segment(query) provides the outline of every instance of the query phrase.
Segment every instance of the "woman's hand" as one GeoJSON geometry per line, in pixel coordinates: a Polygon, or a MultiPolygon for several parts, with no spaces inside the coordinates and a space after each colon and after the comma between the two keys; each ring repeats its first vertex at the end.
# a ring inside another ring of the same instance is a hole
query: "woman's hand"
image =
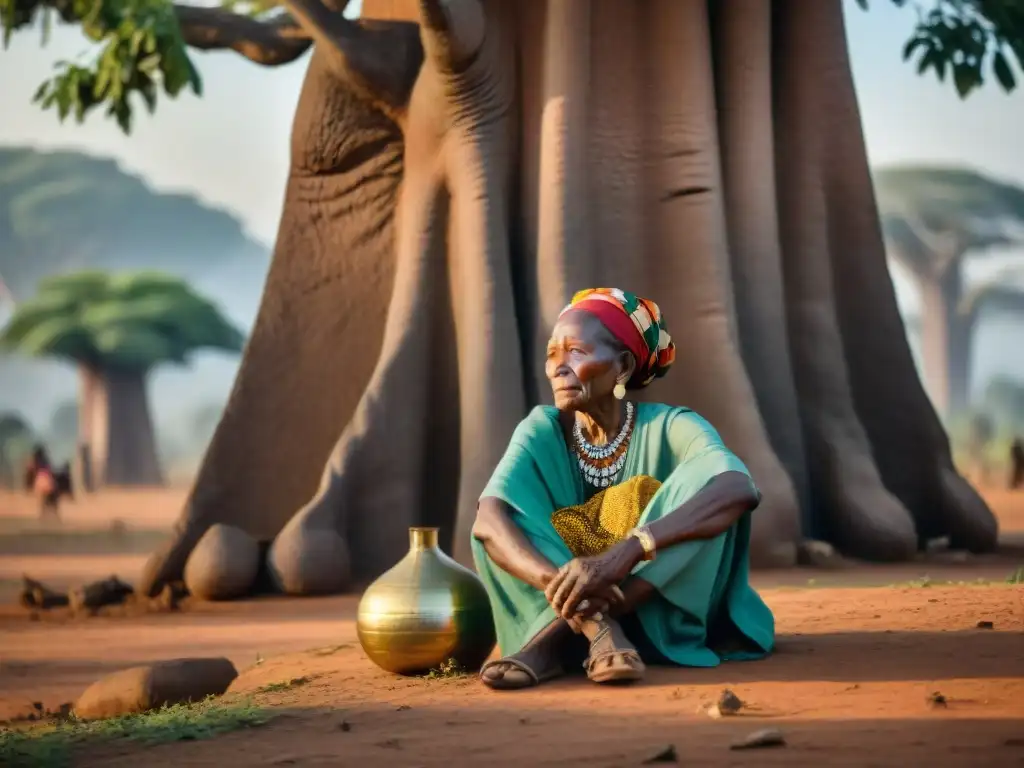
{"type": "Polygon", "coordinates": [[[545,596],[556,612],[567,622],[577,615],[580,604],[584,599],[597,598],[610,602],[608,598],[642,558],[643,552],[639,542],[634,537],[630,537],[597,556],[576,558],[562,566],[546,586],[545,596]]]}

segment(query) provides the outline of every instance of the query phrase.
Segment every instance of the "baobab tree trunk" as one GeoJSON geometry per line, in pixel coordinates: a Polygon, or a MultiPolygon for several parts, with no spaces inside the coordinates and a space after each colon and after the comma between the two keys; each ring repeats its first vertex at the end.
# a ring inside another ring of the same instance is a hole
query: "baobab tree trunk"
{"type": "Polygon", "coordinates": [[[83,367],[81,372],[80,411],[80,427],[82,440],[88,446],[94,475],[102,485],[127,486],[162,486],[163,478],[157,454],[155,434],[146,388],[147,372],[83,367]]]}
{"type": "Polygon", "coordinates": [[[679,345],[679,365],[644,396],[692,407],[712,421],[752,471],[765,497],[754,518],[754,564],[791,564],[799,537],[820,532],[848,553],[878,560],[910,557],[920,539],[945,530],[976,550],[995,546],[992,516],[952,470],[944,435],[916,377],[887,275],[845,47],[841,0],[706,3],[675,0],[470,0],[364,3],[364,15],[400,15],[420,21],[422,67],[404,90],[395,55],[365,47],[399,26],[349,24],[314,0],[291,0],[288,5],[317,43],[293,135],[293,179],[318,179],[301,200],[289,194],[263,306],[229,405],[171,547],[152,558],[143,587],[150,592],[179,575],[190,548],[212,522],[232,522],[273,541],[269,563],[284,590],[301,593],[337,590],[379,574],[405,552],[407,525],[442,524],[447,545],[465,559],[477,496],[528,406],[551,398],[537,359],[555,316],[576,288],[615,284],[657,298],[679,345]],[[310,217],[336,196],[329,169],[350,155],[338,143],[357,141],[364,164],[348,163],[347,194],[362,195],[382,178],[371,163],[401,156],[400,178],[388,176],[371,238],[360,216],[310,217]],[[342,262],[350,269],[329,302],[300,310],[305,333],[288,330],[281,301],[296,294],[292,275],[321,273],[342,262]],[[387,321],[372,324],[337,307],[365,306],[369,294],[387,321]],[[328,102],[338,113],[310,131],[306,109],[328,102]],[[311,153],[332,159],[316,169],[301,164],[311,153]],[[309,464],[328,459],[317,488],[309,464]],[[366,280],[365,274],[394,276],[382,301],[383,280],[366,280]],[[365,127],[376,120],[381,134],[367,143],[365,127]],[[885,448],[888,439],[913,455],[885,448]],[[355,130],[353,141],[333,131],[355,130]]]}
{"type": "Polygon", "coordinates": [[[924,369],[930,392],[938,410],[947,417],[955,417],[964,412],[969,404],[969,387],[973,328],[972,315],[961,313],[962,277],[959,259],[931,279],[918,281],[921,295],[922,353],[924,369]]]}

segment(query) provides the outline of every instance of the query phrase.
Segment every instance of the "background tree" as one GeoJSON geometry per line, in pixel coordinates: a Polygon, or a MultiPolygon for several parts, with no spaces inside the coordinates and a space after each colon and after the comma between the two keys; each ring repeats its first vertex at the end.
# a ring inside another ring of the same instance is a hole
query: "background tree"
{"type": "Polygon", "coordinates": [[[922,356],[928,388],[938,408],[949,417],[962,413],[969,404],[972,342],[977,321],[987,311],[1012,311],[1024,314],[1024,286],[1018,287],[1007,279],[1013,274],[999,274],[972,286],[967,284],[964,264],[971,258],[992,254],[994,248],[1024,243],[1024,188],[995,181],[968,169],[908,166],[882,169],[874,173],[878,203],[890,255],[910,272],[921,293],[922,356]]]}
{"type": "Polygon", "coordinates": [[[14,298],[31,296],[40,278],[57,273],[93,269],[109,271],[153,269],[193,281],[216,270],[231,270],[233,283],[243,280],[247,271],[259,278],[266,270],[269,249],[247,236],[238,217],[204,204],[192,195],[157,191],[140,178],[124,171],[116,161],[69,150],[45,151],[29,147],[0,147],[0,308],[5,302],[4,284],[14,298]]]}
{"type": "Polygon", "coordinates": [[[996,376],[987,383],[979,400],[968,410],[950,422],[950,436],[958,463],[975,474],[980,482],[990,482],[993,478],[993,471],[1000,479],[1010,470],[1010,447],[1015,438],[1024,438],[1024,383],[1010,377],[996,376]]]}
{"type": "Polygon", "coordinates": [[[33,430],[26,420],[16,413],[7,412],[0,414],[0,487],[20,490],[23,476],[24,464],[31,452],[34,436],[33,430]]]}
{"type": "Polygon", "coordinates": [[[209,348],[239,352],[244,339],[212,303],[195,294],[184,281],[155,273],[117,274],[91,271],[46,278],[33,299],[21,303],[0,335],[0,342],[6,349],[25,355],[63,358],[77,365],[80,376],[79,424],[80,442],[89,446],[93,470],[102,483],[118,485],[149,485],[162,483],[145,383],[147,374],[156,366],[167,363],[185,364],[194,350],[209,348]]]}
{"type": "MultiPolygon", "coordinates": [[[[172,96],[201,82],[184,46],[231,48],[264,65],[294,60],[316,41],[293,126],[290,174],[274,258],[260,312],[232,393],[174,538],[152,561],[142,588],[151,591],[179,575],[194,544],[214,521],[238,524],[262,540],[275,539],[270,562],[284,589],[298,593],[337,589],[386,569],[405,551],[408,524],[442,523],[457,555],[465,559],[476,497],[528,405],[549,398],[537,360],[555,314],[581,284],[626,284],[670,307],[687,370],[658,384],[656,398],[687,403],[708,417],[751,468],[765,496],[755,518],[752,548],[755,563],[792,563],[800,534],[825,536],[850,554],[891,559],[910,557],[924,539],[947,534],[955,546],[987,551],[996,545],[996,522],[982,501],[953,469],[947,438],[918,380],[887,271],[846,48],[841,0],[610,3],[492,0],[365,0],[360,24],[343,18],[344,1],[287,0],[287,10],[248,17],[225,10],[125,0],[104,3],[83,21],[85,33],[104,46],[94,66],[68,65],[38,92],[41,104],[80,118],[101,107],[129,129],[132,93],[152,106],[160,89],[172,96]]],[[[936,8],[973,9],[981,20],[986,55],[966,55],[957,35],[915,49],[1013,88],[993,53],[1017,52],[1021,16],[1006,4],[940,2],[936,8]]],[[[26,26],[41,3],[3,0],[9,27],[26,26]]],[[[84,20],[84,5],[53,4],[65,21],[84,20]]]]}
{"type": "Polygon", "coordinates": [[[48,447],[52,457],[63,457],[70,458],[74,456],[79,438],[79,406],[76,400],[66,400],[55,407],[52,413],[45,433],[48,447]]]}

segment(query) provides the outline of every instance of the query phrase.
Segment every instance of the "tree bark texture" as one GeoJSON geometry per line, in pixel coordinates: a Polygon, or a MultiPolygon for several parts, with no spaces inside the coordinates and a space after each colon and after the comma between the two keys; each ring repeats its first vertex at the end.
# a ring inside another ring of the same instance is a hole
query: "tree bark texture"
{"type": "Polygon", "coordinates": [[[996,545],[992,514],[952,469],[946,439],[913,367],[887,271],[846,49],[841,0],[731,0],[727,3],[668,0],[474,0],[364,1],[364,16],[419,20],[423,61],[405,104],[376,104],[327,65],[330,39],[318,36],[293,132],[292,172],[274,260],[255,329],[231,398],[170,547],[151,558],[143,587],[151,592],[180,574],[190,548],[213,522],[233,523],[273,543],[268,558],[283,590],[298,593],[333,591],[378,575],[405,553],[409,525],[441,524],[448,546],[465,562],[477,497],[529,405],[551,401],[540,358],[552,323],[575,289],[600,285],[625,287],[659,301],[679,349],[676,368],[642,395],[649,399],[690,406],[710,420],[752,471],[765,497],[754,518],[752,557],[755,565],[792,565],[800,536],[824,536],[853,556],[893,560],[912,556],[922,536],[956,531],[962,544],[981,551],[996,545]]]}
{"type": "Polygon", "coordinates": [[[102,485],[125,486],[159,486],[164,482],[156,450],[155,433],[146,390],[146,372],[83,368],[81,374],[80,415],[82,437],[89,449],[92,474],[102,485]]]}

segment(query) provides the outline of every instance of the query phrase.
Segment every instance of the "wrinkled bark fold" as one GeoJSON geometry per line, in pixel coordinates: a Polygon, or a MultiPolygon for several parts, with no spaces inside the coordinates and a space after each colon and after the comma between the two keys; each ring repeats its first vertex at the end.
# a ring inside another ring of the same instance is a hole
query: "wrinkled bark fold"
{"type": "Polygon", "coordinates": [[[529,404],[550,399],[539,360],[552,321],[573,291],[592,285],[620,285],[658,300],[679,347],[676,369],[641,396],[691,407],[709,419],[751,469],[765,497],[754,518],[754,564],[789,564],[800,535],[824,535],[848,553],[874,559],[908,558],[921,539],[946,532],[976,550],[995,546],[992,515],[951,467],[946,439],[916,377],[888,278],[845,45],[841,0],[718,3],[604,0],[483,0],[483,38],[470,1],[365,2],[363,14],[417,19],[422,8],[432,23],[420,29],[425,59],[409,103],[396,124],[337,84],[313,58],[293,134],[293,168],[275,257],[261,310],[229,407],[214,437],[174,544],[151,561],[146,590],[180,573],[186,553],[209,524],[229,521],[274,542],[270,562],[286,592],[330,591],[375,577],[405,552],[408,525],[441,524],[446,545],[465,561],[476,498],[529,404]],[[346,164],[341,186],[332,167],[302,165],[302,157],[348,157],[355,142],[362,162],[346,164]],[[309,553],[327,537],[340,543],[326,561],[309,553]],[[316,469],[330,455],[317,492],[316,469]]]}

